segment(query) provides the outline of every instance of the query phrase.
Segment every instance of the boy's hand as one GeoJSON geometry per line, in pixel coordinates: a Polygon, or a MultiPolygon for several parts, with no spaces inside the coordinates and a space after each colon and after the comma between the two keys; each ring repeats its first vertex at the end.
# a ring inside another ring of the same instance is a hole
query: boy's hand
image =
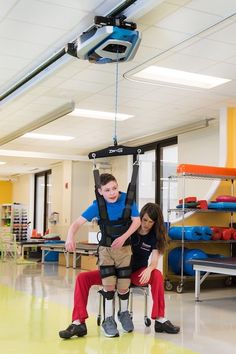
{"type": "Polygon", "coordinates": [[[121,248],[126,240],[127,239],[123,237],[123,235],[115,239],[112,243],[111,248],[116,248],[114,249],[118,248],[121,248]]]}
{"type": "Polygon", "coordinates": [[[75,251],[76,247],[76,244],[74,240],[73,239],[71,240],[69,239],[68,241],[67,239],[65,245],[66,251],[71,252],[75,251]]]}

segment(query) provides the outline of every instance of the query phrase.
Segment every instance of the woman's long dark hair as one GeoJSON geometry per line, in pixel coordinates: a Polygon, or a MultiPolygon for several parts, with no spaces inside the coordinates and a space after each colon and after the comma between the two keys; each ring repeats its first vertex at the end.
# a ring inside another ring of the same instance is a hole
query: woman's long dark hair
{"type": "Polygon", "coordinates": [[[157,240],[157,248],[160,253],[163,254],[167,246],[168,241],[167,240],[166,229],[164,223],[163,214],[161,209],[159,205],[155,203],[146,203],[141,210],[140,215],[141,220],[146,213],[150,219],[155,222],[152,228],[152,229],[155,233],[157,240]]]}

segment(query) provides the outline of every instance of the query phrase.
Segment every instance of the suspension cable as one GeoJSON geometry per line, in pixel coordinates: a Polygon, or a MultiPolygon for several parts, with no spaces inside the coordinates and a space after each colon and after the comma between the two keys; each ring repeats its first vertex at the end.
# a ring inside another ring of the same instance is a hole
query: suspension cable
{"type": "Polygon", "coordinates": [[[118,105],[118,82],[119,66],[118,63],[119,65],[118,49],[117,51],[116,69],[115,84],[115,111],[114,126],[114,130],[113,141],[115,146],[117,146],[117,123],[118,105]]]}

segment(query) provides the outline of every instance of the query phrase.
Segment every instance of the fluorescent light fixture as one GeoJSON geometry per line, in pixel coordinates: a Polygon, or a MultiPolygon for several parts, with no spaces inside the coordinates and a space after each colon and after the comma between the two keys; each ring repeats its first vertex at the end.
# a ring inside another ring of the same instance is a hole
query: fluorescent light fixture
{"type": "MultiPolygon", "coordinates": [[[[96,111],[97,110],[81,109],[75,108],[72,112],[67,115],[82,117],[86,118],[99,119],[111,120],[115,119],[115,112],[96,111]]],[[[135,116],[121,113],[117,113],[116,116],[117,121],[123,121],[130,118],[134,117],[135,116]]]]}
{"type": "Polygon", "coordinates": [[[47,140],[64,141],[68,141],[74,139],[74,137],[68,136],[55,135],[45,134],[31,133],[27,133],[21,136],[25,138],[40,139],[47,140]]]}
{"type": "Polygon", "coordinates": [[[162,67],[152,65],[148,67],[133,75],[133,76],[137,78],[146,79],[152,81],[159,81],[164,82],[181,85],[191,86],[200,88],[209,89],[223,84],[230,81],[229,79],[225,79],[217,77],[199,74],[178,70],[162,67]]]}
{"type": "Polygon", "coordinates": [[[2,165],[6,164],[6,162],[0,161],[0,165],[2,165]]]}

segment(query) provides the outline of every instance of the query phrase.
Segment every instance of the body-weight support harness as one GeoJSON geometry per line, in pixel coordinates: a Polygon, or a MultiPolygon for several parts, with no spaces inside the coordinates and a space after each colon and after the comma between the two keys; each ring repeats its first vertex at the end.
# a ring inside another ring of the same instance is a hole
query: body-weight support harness
{"type": "MultiPolygon", "coordinates": [[[[117,220],[110,220],[108,216],[106,204],[105,200],[103,196],[99,194],[98,189],[100,185],[100,177],[98,169],[94,169],[95,193],[99,211],[100,218],[98,224],[100,228],[101,234],[101,238],[99,241],[100,246],[110,247],[113,241],[120,236],[126,232],[129,228],[132,222],[131,217],[131,211],[132,205],[134,201],[135,195],[136,183],[138,172],[139,165],[134,163],[133,170],[131,180],[128,187],[127,192],[125,203],[125,207],[123,211],[122,217],[117,220]]],[[[124,242],[124,246],[131,244],[130,238],[124,242]]]]}

